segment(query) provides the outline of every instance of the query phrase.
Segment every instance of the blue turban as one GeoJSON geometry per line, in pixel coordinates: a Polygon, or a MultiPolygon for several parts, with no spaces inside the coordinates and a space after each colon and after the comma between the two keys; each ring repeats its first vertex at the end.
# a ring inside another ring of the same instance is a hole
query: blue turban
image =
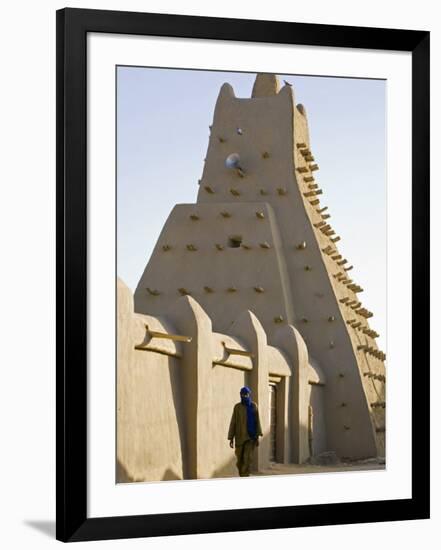
{"type": "Polygon", "coordinates": [[[240,389],[241,401],[247,408],[247,429],[249,436],[253,439],[255,439],[257,434],[256,418],[254,410],[252,404],[250,395],[251,391],[249,387],[245,386],[240,389]],[[246,397],[244,396],[245,392],[246,393],[250,394],[246,397]]]}

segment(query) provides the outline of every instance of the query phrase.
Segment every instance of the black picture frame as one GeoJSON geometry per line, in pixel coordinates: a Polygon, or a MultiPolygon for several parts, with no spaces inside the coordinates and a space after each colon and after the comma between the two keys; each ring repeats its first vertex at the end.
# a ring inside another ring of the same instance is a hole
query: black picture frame
{"type": "Polygon", "coordinates": [[[296,527],[429,518],[429,171],[429,32],[421,31],[248,20],[78,9],[68,9],[57,11],[57,123],[56,175],[57,179],[57,276],[56,465],[56,538],[62,542],[296,527]],[[245,509],[239,514],[234,510],[93,518],[87,518],[87,209],[86,37],[89,32],[243,41],[269,43],[403,51],[412,53],[412,381],[412,499],[245,509]]]}

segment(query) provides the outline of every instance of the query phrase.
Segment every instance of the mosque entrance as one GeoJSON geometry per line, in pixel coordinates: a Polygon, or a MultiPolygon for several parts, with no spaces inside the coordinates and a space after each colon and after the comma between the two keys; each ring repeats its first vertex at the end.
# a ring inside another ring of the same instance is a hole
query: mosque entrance
{"type": "Polygon", "coordinates": [[[270,462],[276,462],[277,436],[277,387],[275,383],[269,383],[269,415],[270,437],[269,454],[269,458],[270,462]]]}

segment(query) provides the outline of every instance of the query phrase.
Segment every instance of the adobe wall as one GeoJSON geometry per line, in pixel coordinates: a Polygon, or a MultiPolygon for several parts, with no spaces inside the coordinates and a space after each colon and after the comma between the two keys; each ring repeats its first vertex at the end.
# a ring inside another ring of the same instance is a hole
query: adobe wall
{"type": "Polygon", "coordinates": [[[182,423],[183,411],[183,402],[180,393],[180,359],[160,353],[151,353],[135,350],[134,346],[143,341],[145,331],[142,317],[133,315],[133,300],[130,290],[118,279],[117,297],[117,431],[117,467],[116,482],[150,481],[170,479],[182,479],[183,473],[182,432],[185,428],[182,423]]]}
{"type": "MultiPolygon", "coordinates": [[[[157,316],[134,313],[131,291],[119,279],[117,291],[118,310],[117,433],[118,482],[206,478],[237,475],[234,450],[230,448],[227,436],[234,404],[238,402],[240,388],[246,384],[252,388],[252,399],[258,404],[263,432],[261,443],[256,451],[255,468],[266,468],[269,464],[268,384],[271,377],[278,380],[280,391],[278,457],[282,463],[292,461],[293,438],[298,437],[299,430],[296,426],[295,404],[290,393],[292,370],[290,353],[269,345],[262,325],[254,314],[247,310],[241,313],[230,327],[230,335],[212,331],[211,319],[192,296],[179,297],[164,315],[157,316]],[[176,336],[187,340],[183,342],[173,340],[176,336]]],[[[296,370],[307,371],[307,364],[304,356],[296,370]]]]}
{"type": "Polygon", "coordinates": [[[230,203],[204,203],[175,205],[160,235],[135,292],[136,311],[157,315],[167,310],[182,293],[187,293],[196,299],[210,317],[215,331],[227,332],[232,323],[243,310],[250,309],[263,324],[270,340],[274,332],[281,324],[293,323],[294,317],[290,287],[278,225],[271,206],[264,202],[230,203]],[[242,246],[235,248],[229,247],[229,238],[242,237],[242,246]],[[193,245],[197,250],[188,250],[188,245],[193,245]],[[274,321],[280,319],[280,324],[274,321]]]}

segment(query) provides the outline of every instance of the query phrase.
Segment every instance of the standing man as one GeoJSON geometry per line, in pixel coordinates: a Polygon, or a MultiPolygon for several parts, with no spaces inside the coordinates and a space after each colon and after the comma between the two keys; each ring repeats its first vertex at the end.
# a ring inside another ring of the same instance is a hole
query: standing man
{"type": "Polygon", "coordinates": [[[253,457],[254,448],[259,445],[258,437],[263,435],[260,422],[257,404],[251,400],[251,391],[249,387],[245,386],[240,391],[241,402],[237,403],[234,407],[231,420],[228,434],[228,438],[230,442],[230,447],[233,448],[233,439],[235,443],[235,451],[239,476],[246,477],[250,475],[250,469],[253,457]]]}

